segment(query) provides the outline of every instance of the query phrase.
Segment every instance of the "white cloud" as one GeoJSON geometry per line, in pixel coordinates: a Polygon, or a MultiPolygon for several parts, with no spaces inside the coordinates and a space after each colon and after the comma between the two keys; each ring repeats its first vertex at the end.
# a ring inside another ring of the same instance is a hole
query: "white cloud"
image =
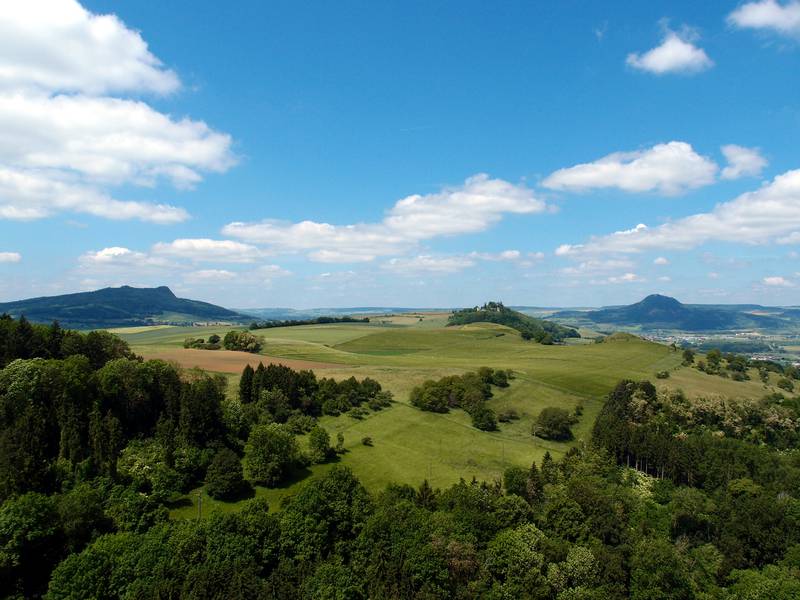
{"type": "Polygon", "coordinates": [[[159,113],[143,101],[101,95],[111,93],[171,92],[178,88],[178,78],[152,55],[139,34],[128,29],[114,16],[94,16],[72,0],[9,2],[0,15],[0,219],[39,219],[62,211],[81,212],[111,219],[138,219],[156,223],[172,223],[189,218],[186,210],[157,202],[119,200],[108,189],[115,186],[130,185],[152,188],[164,180],[178,188],[192,188],[208,172],[222,172],[234,165],[230,136],[214,131],[203,122],[159,113]]]}
{"type": "Polygon", "coordinates": [[[228,281],[236,278],[236,274],[228,270],[212,269],[194,271],[184,274],[184,280],[188,283],[214,283],[224,281],[228,281]]]}
{"type": "Polygon", "coordinates": [[[773,287],[793,287],[792,282],[780,276],[769,276],[762,279],[763,284],[773,287]]]}
{"type": "Polygon", "coordinates": [[[685,142],[671,141],[645,150],[612,153],[596,161],[557,170],[542,181],[545,187],[556,190],[581,191],[604,188],[614,188],[629,192],[645,192],[652,191],[667,195],[673,195],[713,183],[718,169],[714,161],[695,152],[691,145],[685,142]]]}
{"type": "Polygon", "coordinates": [[[756,176],[760,174],[763,169],[767,164],[767,160],[761,155],[758,149],[754,148],[748,148],[732,144],[722,146],[722,151],[728,163],[721,173],[722,179],[736,179],[745,176],[756,176]]]}
{"type": "Polygon", "coordinates": [[[707,275],[708,278],[714,280],[716,280],[720,278],[722,276],[717,272],[708,272],[707,275]]]}
{"type": "Polygon", "coordinates": [[[413,195],[397,201],[381,222],[338,225],[308,221],[289,223],[266,221],[253,223],[233,222],[222,228],[225,235],[262,245],[275,252],[307,252],[310,259],[317,262],[343,263],[372,261],[377,257],[398,254],[416,246],[421,241],[437,237],[479,232],[500,221],[505,214],[528,214],[545,212],[548,208],[529,188],[479,174],[469,178],[460,186],[444,188],[441,192],[424,195],[413,195]]]}
{"type": "Polygon", "coordinates": [[[0,253],[0,263],[16,263],[20,262],[22,257],[20,253],[16,252],[9,252],[5,251],[0,253]]]}
{"type": "Polygon", "coordinates": [[[785,245],[789,245],[800,244],[800,231],[795,231],[788,235],[780,238],[777,241],[778,244],[785,245]]]}
{"type": "Polygon", "coordinates": [[[607,253],[633,253],[661,249],[690,249],[711,241],[754,244],[762,244],[800,239],[800,170],[794,170],[775,177],[771,182],[754,191],[743,194],[731,201],[718,204],[710,213],[700,213],[650,228],[639,226],[635,230],[591,238],[587,243],[574,245],[564,244],[556,250],[556,255],[577,257],[607,253]]]}
{"type": "Polygon", "coordinates": [[[203,122],[186,119],[176,120],[156,111],[143,102],[116,98],[77,96],[52,96],[11,93],[0,95],[0,126],[4,134],[0,137],[0,161],[20,169],[55,170],[90,179],[95,183],[116,184],[130,183],[151,186],[163,178],[180,188],[189,187],[201,180],[200,171],[223,172],[235,162],[229,151],[231,136],[213,131],[203,122]]]}
{"type": "Polygon", "coordinates": [[[629,272],[617,277],[610,277],[608,282],[615,283],[626,283],[630,282],[643,281],[636,273],[629,272]]]}
{"type": "Polygon", "coordinates": [[[215,256],[213,252],[232,248],[201,242],[216,240],[188,240],[200,243],[195,245],[200,253],[183,252],[192,245],[164,245],[168,252],[143,252],[120,246],[114,246],[88,252],[79,257],[77,272],[88,288],[134,282],[144,286],[181,282],[188,285],[210,285],[225,282],[230,286],[236,285],[238,290],[247,289],[258,290],[260,285],[267,285],[277,278],[290,276],[291,272],[275,264],[264,264],[243,269],[208,268],[198,269],[197,262],[244,263],[240,255],[222,252],[215,256]],[[177,248],[177,252],[170,251],[177,248]]]}
{"type": "Polygon", "coordinates": [[[169,243],[161,242],[155,244],[152,250],[154,254],[183,258],[195,261],[241,263],[249,263],[264,255],[257,247],[232,240],[216,240],[204,238],[197,239],[177,239],[169,243]]]}
{"type": "Polygon", "coordinates": [[[621,284],[642,282],[647,281],[634,272],[628,272],[618,276],[612,276],[599,280],[592,280],[588,283],[592,285],[606,285],[610,284],[614,285],[621,284]]]}
{"type": "Polygon", "coordinates": [[[576,266],[561,269],[562,274],[570,276],[596,276],[597,274],[618,271],[624,269],[630,269],[634,267],[634,263],[628,259],[591,259],[582,262],[576,266]]]}
{"type": "Polygon", "coordinates": [[[460,271],[466,268],[474,266],[474,261],[469,258],[460,256],[438,257],[427,255],[419,255],[419,256],[408,258],[394,258],[381,265],[382,268],[393,271],[399,274],[408,275],[418,274],[422,272],[433,273],[452,273],[460,271]]]}
{"type": "Polygon", "coordinates": [[[291,272],[275,264],[268,264],[257,268],[253,273],[259,278],[266,280],[270,280],[276,277],[282,277],[291,275],[291,272]]]}
{"type": "Polygon", "coordinates": [[[95,251],[90,251],[85,253],[79,257],[79,263],[85,267],[110,267],[114,268],[122,266],[147,267],[162,267],[170,265],[165,259],[149,256],[145,253],[131,250],[125,247],[114,246],[95,251]]]}
{"type": "Polygon", "coordinates": [[[714,64],[703,49],[694,45],[690,38],[694,37],[688,29],[682,33],[667,30],[660,45],[642,54],[634,52],[627,56],[626,63],[631,67],[658,75],[673,73],[691,74],[700,72],[711,68],[714,64]]]}
{"type": "Polygon", "coordinates": [[[659,281],[664,282],[670,282],[672,281],[671,277],[667,276],[662,276],[658,278],[659,281]]]}
{"type": "Polygon", "coordinates": [[[670,261],[665,257],[657,257],[653,262],[654,265],[661,266],[669,265],[670,261]]]}
{"type": "Polygon", "coordinates": [[[800,36],[800,1],[794,0],[784,3],[780,3],[775,0],[762,0],[754,2],[749,2],[742,5],[730,14],[727,19],[730,24],[737,27],[771,31],[786,36],[800,36]]]}
{"type": "Polygon", "coordinates": [[[0,88],[32,88],[49,91],[79,92],[98,94],[110,92],[141,91],[164,93],[175,91],[181,85],[176,74],[169,70],[149,51],[146,43],[138,33],[129,29],[115,15],[95,15],[87,11],[75,0],[25,0],[4,3],[0,21],[0,88]]]}
{"type": "Polygon", "coordinates": [[[497,253],[489,253],[471,252],[468,257],[488,261],[518,261],[522,256],[521,252],[517,250],[507,250],[497,253]]]}
{"type": "Polygon", "coordinates": [[[94,187],[72,182],[66,174],[47,172],[18,170],[6,168],[0,162],[0,219],[21,220],[30,220],[43,218],[62,211],[78,212],[115,220],[135,219],[160,224],[176,223],[188,219],[188,213],[182,208],[169,205],[135,201],[125,201],[114,199],[106,193],[94,187]]]}

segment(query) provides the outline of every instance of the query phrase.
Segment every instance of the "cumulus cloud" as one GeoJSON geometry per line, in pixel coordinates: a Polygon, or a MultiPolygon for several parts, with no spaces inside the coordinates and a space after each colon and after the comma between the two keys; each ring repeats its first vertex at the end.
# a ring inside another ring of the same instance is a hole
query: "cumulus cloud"
{"type": "Polygon", "coordinates": [[[78,212],[109,219],[120,220],[133,219],[160,224],[179,223],[189,217],[185,209],[169,205],[137,201],[124,201],[115,199],[105,192],[89,185],[74,182],[66,173],[45,173],[33,170],[20,170],[7,168],[0,164],[0,219],[19,220],[31,220],[43,218],[62,211],[78,212]]]}
{"type": "Polygon", "coordinates": [[[393,258],[381,265],[381,268],[405,275],[412,275],[422,273],[451,273],[458,272],[467,268],[474,266],[475,262],[468,257],[458,256],[451,256],[439,257],[428,255],[421,255],[409,258],[393,258]]]}
{"type": "Polygon", "coordinates": [[[575,266],[560,269],[562,274],[570,276],[595,276],[601,273],[606,273],[626,269],[630,269],[634,267],[634,263],[628,259],[591,259],[582,262],[575,266]]]}
{"type": "Polygon", "coordinates": [[[197,239],[177,239],[169,243],[161,242],[155,244],[152,250],[154,254],[188,259],[194,261],[241,263],[248,263],[253,262],[264,254],[257,247],[232,240],[216,240],[204,238],[197,239]]]}
{"type": "Polygon", "coordinates": [[[517,250],[508,250],[497,253],[475,252],[470,253],[468,257],[487,261],[507,261],[511,262],[519,260],[522,256],[521,252],[517,250]]]}
{"type": "Polygon", "coordinates": [[[74,0],[24,0],[26,1],[5,3],[0,20],[0,89],[34,88],[50,91],[81,92],[93,94],[128,91],[173,92],[181,85],[177,75],[164,67],[160,60],[150,52],[146,43],[138,33],[129,29],[115,15],[93,15],[74,0]]]}
{"type": "Polygon", "coordinates": [[[192,271],[184,275],[184,280],[188,283],[214,283],[231,280],[236,278],[236,274],[231,271],[219,269],[206,269],[204,270],[192,271]]]}
{"type": "Polygon", "coordinates": [[[20,262],[22,257],[20,253],[14,252],[2,251],[4,252],[0,252],[0,263],[16,263],[20,262]]]}
{"type": "Polygon", "coordinates": [[[779,243],[791,240],[800,240],[800,170],[792,170],[778,176],[757,190],[745,193],[730,201],[718,204],[711,212],[699,213],[651,228],[641,224],[634,229],[592,238],[584,244],[564,244],[556,250],[556,255],[577,257],[607,253],[636,253],[650,250],[667,249],[690,249],[710,241],[756,244],[779,243]]]}
{"type": "Polygon", "coordinates": [[[90,251],[85,253],[79,257],[79,263],[85,267],[118,267],[122,266],[147,267],[163,267],[168,265],[169,263],[163,259],[149,256],[146,253],[135,251],[125,247],[114,246],[112,247],[107,247],[97,251],[90,251]]]}
{"type": "Polygon", "coordinates": [[[502,219],[505,214],[530,214],[545,212],[549,207],[526,186],[479,174],[467,179],[463,185],[445,188],[437,193],[422,195],[416,194],[397,201],[381,222],[338,225],[308,221],[293,223],[266,221],[252,223],[238,222],[230,223],[223,228],[223,234],[255,244],[260,244],[274,252],[306,252],[311,260],[318,262],[338,263],[367,262],[377,257],[401,253],[428,239],[483,231],[502,219]]]}
{"type": "Polygon", "coordinates": [[[557,170],[542,181],[545,187],[556,190],[579,191],[607,188],[613,188],[628,192],[655,192],[667,195],[673,195],[714,183],[718,167],[714,161],[699,154],[686,142],[672,141],[668,143],[658,144],[645,150],[612,153],[595,161],[557,170]]]}
{"type": "Polygon", "coordinates": [[[609,283],[626,283],[642,281],[644,280],[635,273],[629,272],[619,276],[613,276],[608,278],[609,283]]]}
{"type": "Polygon", "coordinates": [[[788,280],[781,276],[767,276],[762,279],[762,284],[773,287],[793,287],[792,282],[788,280]]]}
{"type": "Polygon", "coordinates": [[[290,276],[291,272],[275,264],[250,265],[249,248],[238,249],[235,242],[228,246],[224,240],[177,240],[171,244],[156,244],[151,252],[138,251],[121,246],[114,246],[87,252],[79,257],[77,271],[90,288],[102,285],[117,285],[121,282],[137,281],[142,285],[162,285],[166,282],[182,281],[186,284],[204,286],[227,282],[226,285],[256,288],[261,284],[267,284],[276,278],[290,276]],[[248,267],[231,269],[214,266],[198,269],[197,262],[222,263],[247,263],[248,267]]]}
{"type": "Polygon", "coordinates": [[[589,285],[614,285],[621,284],[645,282],[647,280],[632,272],[628,272],[620,275],[611,276],[601,279],[594,279],[589,281],[589,285]]]}
{"type": "Polygon", "coordinates": [[[626,63],[633,68],[658,75],[671,73],[694,74],[711,68],[714,64],[703,49],[694,45],[691,38],[695,37],[689,29],[680,33],[667,29],[661,44],[644,53],[630,53],[626,59],[626,63]]]}
{"type": "Polygon", "coordinates": [[[758,176],[767,164],[767,160],[761,155],[759,150],[755,148],[749,148],[732,144],[722,146],[721,150],[727,161],[728,165],[722,171],[720,176],[724,179],[737,179],[744,176],[758,176]]]}
{"type": "Polygon", "coordinates": [[[164,181],[178,188],[192,188],[208,172],[223,172],[235,163],[229,135],[215,131],[201,121],[172,117],[155,110],[143,101],[108,96],[112,93],[167,93],[180,87],[176,74],[162,66],[138,33],[128,29],[115,16],[94,16],[72,0],[12,2],[0,13],[0,213],[0,219],[38,219],[63,211],[82,212],[106,218],[137,219],[158,223],[172,223],[189,218],[186,210],[158,202],[118,200],[109,190],[114,186],[130,185],[151,188],[164,181]]]}
{"type": "Polygon", "coordinates": [[[775,0],[761,0],[759,1],[745,3],[731,13],[727,19],[729,24],[739,28],[744,28],[769,31],[786,36],[800,37],[800,1],[796,0],[780,3],[775,0]]]}
{"type": "Polygon", "coordinates": [[[654,265],[661,266],[669,265],[670,261],[665,257],[657,257],[653,262],[654,265]]]}

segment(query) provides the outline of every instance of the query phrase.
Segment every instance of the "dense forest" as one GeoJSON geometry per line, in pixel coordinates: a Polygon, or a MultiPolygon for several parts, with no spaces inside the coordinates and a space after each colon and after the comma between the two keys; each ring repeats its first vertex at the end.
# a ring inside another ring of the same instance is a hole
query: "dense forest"
{"type": "Polygon", "coordinates": [[[252,330],[295,326],[325,324],[346,323],[369,323],[370,319],[366,317],[359,318],[350,316],[337,317],[329,316],[322,316],[307,319],[273,320],[254,321],[249,325],[249,329],[252,330]]]}
{"type": "MultiPolygon", "coordinates": [[[[275,485],[311,463],[336,460],[337,449],[315,419],[320,415],[387,409],[392,397],[372,379],[335,381],[274,364],[244,369],[238,390],[227,394],[225,378],[136,357],[121,341],[108,334],[80,334],[0,317],[0,548],[0,594],[7,598],[302,598],[325,599],[410,598],[526,598],[566,600],[637,599],[797,599],[800,594],[800,400],[779,395],[739,404],[711,400],[691,402],[680,394],[661,394],[648,382],[622,381],[607,397],[589,441],[575,445],[560,461],[547,455],[529,465],[507,466],[501,481],[461,481],[437,490],[420,476],[418,485],[397,484],[369,492],[346,466],[334,465],[275,508],[258,498],[244,501],[238,513],[215,513],[203,519],[170,520],[168,510],[176,494],[202,482],[214,497],[245,499],[252,484],[275,485]]],[[[431,382],[419,397],[457,407],[478,387],[484,404],[487,390],[509,380],[506,372],[481,370],[462,381],[431,382]]]]}
{"type": "Polygon", "coordinates": [[[544,344],[551,344],[560,342],[567,338],[579,338],[579,334],[575,329],[529,316],[507,308],[500,302],[489,302],[480,307],[467,308],[455,311],[449,316],[448,325],[462,325],[480,322],[489,322],[504,325],[519,331],[523,339],[532,340],[544,344]]]}

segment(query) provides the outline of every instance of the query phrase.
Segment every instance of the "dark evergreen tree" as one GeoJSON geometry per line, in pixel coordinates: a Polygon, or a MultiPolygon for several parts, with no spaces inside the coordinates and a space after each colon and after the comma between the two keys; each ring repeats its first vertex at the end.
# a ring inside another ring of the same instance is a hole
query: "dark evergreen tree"
{"type": "Polygon", "coordinates": [[[239,385],[239,399],[242,404],[247,404],[253,401],[253,387],[255,372],[254,370],[249,364],[245,366],[242,372],[239,385]]]}

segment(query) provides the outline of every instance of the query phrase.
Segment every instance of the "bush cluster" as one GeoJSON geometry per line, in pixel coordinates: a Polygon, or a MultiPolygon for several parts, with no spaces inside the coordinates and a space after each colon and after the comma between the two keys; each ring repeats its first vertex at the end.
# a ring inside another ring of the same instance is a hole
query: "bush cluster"
{"type": "Polygon", "coordinates": [[[461,408],[471,415],[473,426],[486,431],[497,430],[497,417],[494,411],[486,405],[486,401],[492,397],[492,385],[499,387],[507,387],[510,376],[510,371],[492,369],[487,367],[483,367],[477,371],[458,376],[449,376],[436,380],[428,380],[411,390],[410,399],[412,405],[423,410],[444,413],[453,408],[461,408]]]}

